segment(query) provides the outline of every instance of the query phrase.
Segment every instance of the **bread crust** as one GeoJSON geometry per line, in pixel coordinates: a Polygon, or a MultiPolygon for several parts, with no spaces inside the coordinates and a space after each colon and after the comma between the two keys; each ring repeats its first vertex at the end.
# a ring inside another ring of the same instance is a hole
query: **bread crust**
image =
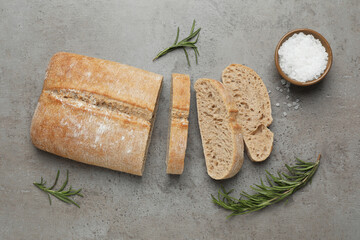
{"type": "Polygon", "coordinates": [[[190,106],[190,79],[189,75],[176,73],[172,73],[172,89],[173,93],[172,98],[172,106],[174,110],[183,110],[186,115],[182,117],[188,117],[190,106]]]}
{"type": "Polygon", "coordinates": [[[158,97],[162,81],[162,76],[122,64],[70,53],[56,53],[50,62],[42,93],[40,97],[32,120],[30,133],[33,144],[40,149],[64,157],[81,162],[141,176],[144,170],[145,158],[153,120],[158,97]],[[86,101],[81,97],[70,97],[73,92],[78,93],[85,93],[91,98],[86,101]],[[114,104],[124,104],[129,111],[115,110],[114,104]],[[131,114],[135,110],[143,109],[145,114],[131,114]],[[99,96],[104,98],[98,101],[92,101],[99,96]],[[143,92],[143,87],[147,86],[147,90],[143,92]],[[109,101],[112,106],[105,106],[109,101]],[[135,86],[131,81],[137,82],[135,86]],[[87,75],[90,70],[91,76],[87,75]]]}
{"type": "Polygon", "coordinates": [[[232,95],[239,111],[239,118],[241,126],[248,157],[253,161],[258,162],[266,160],[269,156],[272,150],[273,142],[273,133],[267,128],[272,122],[270,99],[265,85],[257,73],[251,68],[238,64],[232,64],[225,68],[222,74],[222,82],[232,95]]]}
{"type": "Polygon", "coordinates": [[[169,116],[170,120],[170,126],[169,130],[167,160],[167,174],[182,174],[184,169],[184,163],[187,144],[188,128],[188,118],[190,106],[190,79],[189,75],[174,73],[172,76],[172,87],[171,85],[172,96],[170,112],[169,116]]]}
{"type": "MultiPolygon", "coordinates": [[[[205,147],[203,146],[206,163],[208,173],[211,178],[218,180],[230,178],[237,174],[241,168],[243,163],[243,157],[244,147],[241,129],[240,125],[237,118],[238,114],[237,108],[229,92],[224,88],[223,84],[218,81],[211,79],[202,78],[197,80],[194,87],[198,94],[199,89],[199,85],[203,82],[208,82],[214,87],[215,87],[225,105],[226,109],[228,113],[228,117],[227,121],[231,130],[232,150],[232,157],[230,161],[230,165],[227,167],[228,171],[223,173],[221,176],[212,173],[209,168],[209,160],[205,151],[205,147]]],[[[205,144],[204,133],[202,129],[202,125],[199,120],[199,122],[201,137],[203,145],[205,144]]],[[[200,116],[200,111],[198,95],[197,96],[197,100],[198,108],[197,106],[198,116],[200,116]]]]}
{"type": "Polygon", "coordinates": [[[124,64],[71,53],[59,52],[54,55],[50,61],[45,80],[43,90],[62,89],[75,89],[81,91],[91,92],[138,107],[154,112],[155,107],[159,90],[162,82],[163,76],[130,66],[124,64]]]}

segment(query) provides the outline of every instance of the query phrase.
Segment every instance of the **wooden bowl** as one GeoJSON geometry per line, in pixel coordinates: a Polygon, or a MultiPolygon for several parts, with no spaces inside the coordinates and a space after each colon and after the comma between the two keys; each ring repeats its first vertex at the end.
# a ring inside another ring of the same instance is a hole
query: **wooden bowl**
{"type": "Polygon", "coordinates": [[[313,30],[303,28],[305,29],[299,29],[293,30],[284,35],[280,40],[276,47],[275,52],[275,64],[278,71],[281,76],[286,80],[295,85],[302,86],[307,86],[315,84],[319,82],[326,76],[330,69],[332,65],[333,57],[331,48],[329,44],[325,38],[319,33],[313,30]],[[327,65],[324,71],[320,77],[316,79],[310,81],[304,82],[300,82],[293,79],[287,76],[282,70],[279,64],[279,60],[278,51],[282,44],[295,33],[299,33],[302,32],[305,34],[310,34],[312,35],[321,42],[325,49],[328,54],[328,60],[327,65]]]}

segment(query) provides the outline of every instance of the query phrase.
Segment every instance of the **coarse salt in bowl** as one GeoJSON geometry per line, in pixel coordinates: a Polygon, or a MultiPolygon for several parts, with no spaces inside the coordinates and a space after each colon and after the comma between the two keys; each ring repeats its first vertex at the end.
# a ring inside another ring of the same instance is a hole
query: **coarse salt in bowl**
{"type": "Polygon", "coordinates": [[[329,44],[323,36],[313,30],[307,29],[297,29],[288,33],[281,39],[276,48],[275,53],[275,64],[281,76],[288,81],[296,85],[302,86],[306,86],[314,84],[322,80],[329,71],[332,64],[332,52],[329,44]]]}

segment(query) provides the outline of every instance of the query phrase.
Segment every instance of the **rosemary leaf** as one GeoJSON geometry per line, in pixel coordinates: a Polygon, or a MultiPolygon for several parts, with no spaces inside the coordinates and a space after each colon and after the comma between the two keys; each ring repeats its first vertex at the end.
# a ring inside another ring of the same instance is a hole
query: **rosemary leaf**
{"type": "Polygon", "coordinates": [[[78,196],[82,197],[84,196],[80,193],[82,189],[76,190],[72,189],[71,185],[68,190],[64,190],[68,184],[69,174],[68,170],[67,169],[66,179],[65,181],[59,190],[54,190],[52,189],[56,186],[60,173],[60,171],[58,170],[54,184],[50,187],[45,187],[46,181],[44,181],[42,177],[40,183],[34,182],[33,184],[38,188],[46,193],[47,193],[50,205],[52,203],[50,195],[66,203],[75,205],[76,206],[80,208],[80,207],[76,202],[69,198],[71,196],[78,196]]]}
{"type": "Polygon", "coordinates": [[[259,184],[255,184],[249,187],[256,192],[252,196],[244,191],[239,194],[244,198],[237,199],[228,195],[234,190],[227,191],[222,186],[218,192],[218,198],[215,198],[212,194],[211,196],[214,203],[227,210],[233,211],[227,218],[237,215],[241,215],[257,211],[276,203],[288,197],[311,181],[311,179],[317,170],[320,163],[320,159],[321,155],[320,154],[316,162],[305,162],[297,158],[297,163],[293,166],[285,165],[290,174],[278,173],[277,177],[266,171],[266,179],[270,186],[264,185],[263,181],[259,184]]]}
{"type": "Polygon", "coordinates": [[[193,23],[189,36],[188,36],[179,42],[178,43],[180,29],[178,26],[177,30],[177,34],[174,42],[173,45],[159,52],[155,58],[152,60],[154,61],[159,58],[176,49],[183,48],[186,58],[188,64],[190,67],[190,63],[188,54],[186,50],[187,47],[193,49],[195,54],[196,65],[197,63],[198,65],[198,56],[200,56],[199,52],[196,45],[195,45],[197,42],[200,34],[201,28],[200,28],[195,31],[195,21],[194,19],[193,23]],[[189,41],[195,37],[196,37],[196,41],[189,41]]]}

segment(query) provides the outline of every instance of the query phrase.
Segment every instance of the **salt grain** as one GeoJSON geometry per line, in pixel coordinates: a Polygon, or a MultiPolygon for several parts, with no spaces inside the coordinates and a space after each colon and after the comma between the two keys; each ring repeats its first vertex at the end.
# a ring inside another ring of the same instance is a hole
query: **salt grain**
{"type": "Polygon", "coordinates": [[[284,85],[286,84],[286,80],[282,79],[281,80],[281,84],[284,85]]]}
{"type": "Polygon", "coordinates": [[[276,103],[276,106],[279,107],[280,105],[280,103],[276,103]]]}
{"type": "Polygon", "coordinates": [[[287,115],[287,113],[285,112],[283,112],[283,116],[286,117],[287,115]]]}
{"type": "Polygon", "coordinates": [[[306,35],[302,32],[299,33],[292,36],[282,44],[278,52],[279,56],[279,63],[282,70],[287,75],[291,78],[296,80],[300,82],[305,82],[313,80],[319,77],[324,71],[326,67],[328,59],[328,54],[323,46],[319,40],[314,38],[312,34],[306,35]]]}
{"type": "Polygon", "coordinates": [[[293,106],[291,105],[293,104],[289,103],[287,105],[289,108],[293,106]]]}
{"type": "Polygon", "coordinates": [[[300,105],[297,105],[293,108],[296,110],[298,110],[299,106],[300,105]]]}

